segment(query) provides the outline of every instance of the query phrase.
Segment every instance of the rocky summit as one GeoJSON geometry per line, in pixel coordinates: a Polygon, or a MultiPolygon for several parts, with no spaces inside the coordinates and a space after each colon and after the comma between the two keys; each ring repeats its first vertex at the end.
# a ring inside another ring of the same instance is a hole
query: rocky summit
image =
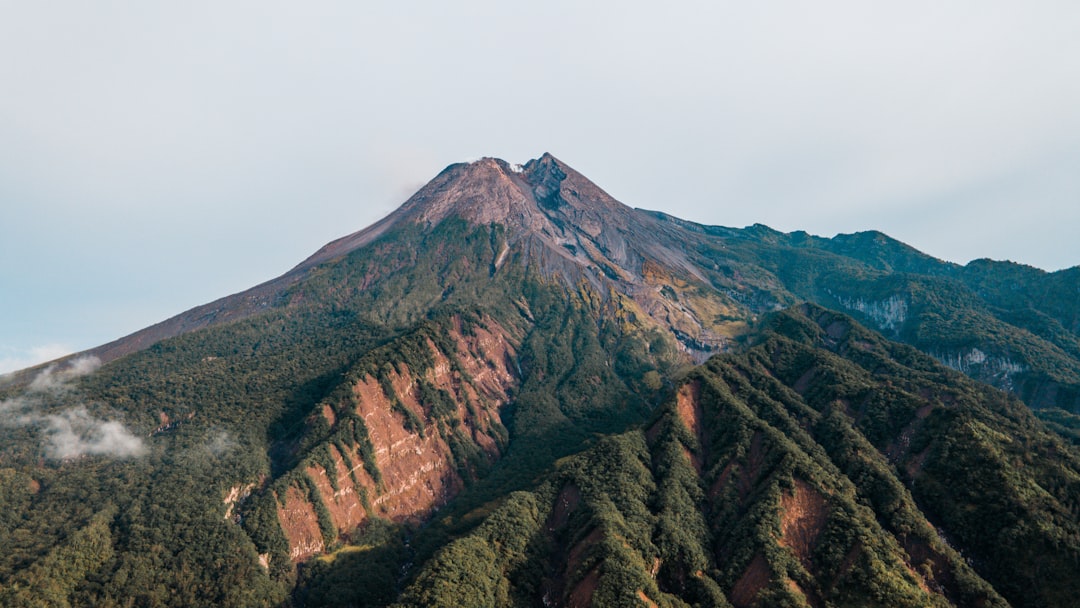
{"type": "Polygon", "coordinates": [[[384,220],[328,244],[282,276],[81,354],[0,380],[0,606],[1072,606],[1080,586],[1080,267],[1054,272],[982,259],[963,266],[940,261],[876,231],[821,238],[769,229],[706,226],[623,205],[556,157],[547,154],[519,166],[491,158],[449,166],[384,220]]]}

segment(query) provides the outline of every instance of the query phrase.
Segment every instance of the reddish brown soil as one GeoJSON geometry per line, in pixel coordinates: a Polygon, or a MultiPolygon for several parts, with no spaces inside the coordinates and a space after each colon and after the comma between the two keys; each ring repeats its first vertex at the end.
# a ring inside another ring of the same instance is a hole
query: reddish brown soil
{"type": "MultiPolygon", "coordinates": [[[[382,475],[383,484],[379,495],[371,503],[379,514],[394,521],[420,521],[435,508],[444,504],[463,487],[463,482],[452,466],[452,455],[449,447],[429,423],[431,430],[423,437],[405,428],[403,419],[393,412],[390,400],[383,392],[377,380],[369,377],[355,387],[358,402],[357,411],[364,420],[374,447],[376,464],[382,475]]],[[[431,422],[415,395],[415,384],[409,369],[403,365],[400,373],[391,373],[391,382],[398,401],[427,423],[431,422]]]]}
{"type": "Polygon", "coordinates": [[[582,559],[589,548],[601,542],[604,535],[600,528],[594,528],[592,531],[574,545],[569,552],[566,560],[566,574],[573,574],[581,564],[582,559]]]}
{"type": "Polygon", "coordinates": [[[810,555],[823,528],[828,516],[828,508],[825,498],[819,491],[800,479],[795,479],[795,491],[791,494],[783,493],[781,497],[780,513],[781,517],[781,531],[780,544],[791,549],[806,569],[810,570],[810,555]]]}
{"type": "Polygon", "coordinates": [[[794,580],[789,578],[785,582],[786,585],[797,597],[801,597],[808,600],[808,596],[807,595],[799,584],[794,580]]]}
{"type": "Polygon", "coordinates": [[[826,328],[826,333],[830,338],[837,339],[843,338],[850,330],[850,326],[848,323],[840,321],[835,321],[826,328]]]}
{"type": "Polygon", "coordinates": [[[278,516],[289,544],[290,558],[295,562],[299,562],[324,550],[324,544],[322,536],[314,509],[297,487],[289,487],[286,494],[284,507],[278,505],[278,516]]]}
{"type": "Polygon", "coordinates": [[[700,438],[702,426],[701,388],[700,381],[693,381],[682,386],[677,393],[676,404],[678,414],[680,419],[693,436],[700,438]]]}
{"type": "Polygon", "coordinates": [[[953,569],[944,555],[935,550],[925,541],[909,535],[903,538],[902,545],[909,558],[908,562],[910,570],[919,582],[921,588],[932,593],[944,594],[948,592],[956,592],[956,581],[953,569]],[[923,564],[929,562],[931,571],[929,577],[923,575],[921,571],[914,568],[915,564],[923,564]]]}
{"type": "Polygon", "coordinates": [[[657,604],[652,600],[648,596],[643,590],[638,590],[637,595],[645,604],[649,608],[659,608],[657,604]]]}
{"type": "Polygon", "coordinates": [[[649,445],[653,445],[659,434],[664,421],[663,417],[652,424],[645,432],[646,440],[649,445]]]}
{"type": "MultiPolygon", "coordinates": [[[[382,476],[381,484],[375,484],[364,468],[362,458],[356,450],[346,455],[353,464],[351,474],[342,456],[334,447],[330,448],[337,469],[336,492],[324,468],[313,464],[305,471],[314,482],[340,535],[346,535],[371,514],[395,521],[421,521],[447,502],[464,487],[464,482],[454,465],[451,450],[439,433],[436,421],[431,418],[430,404],[420,403],[417,396],[417,380],[408,366],[402,366],[388,377],[396,400],[424,423],[426,430],[422,438],[418,431],[405,429],[405,417],[393,411],[392,401],[376,378],[367,376],[353,386],[358,414],[364,419],[374,451],[375,463],[382,476]],[[366,513],[360,492],[366,493],[372,513],[366,513]]],[[[478,327],[467,337],[460,331],[451,332],[456,358],[472,380],[465,380],[454,368],[449,357],[429,341],[434,364],[424,377],[426,381],[448,392],[454,399],[462,428],[492,460],[499,458],[502,449],[491,435],[493,426],[500,424],[499,411],[517,381],[514,364],[516,355],[504,331],[492,321],[485,321],[485,327],[478,327]]],[[[295,501],[279,512],[294,560],[299,561],[321,550],[321,541],[316,545],[309,530],[319,530],[314,511],[301,494],[296,497],[306,508],[295,501]]],[[[323,407],[321,413],[332,425],[338,421],[335,413],[323,407]]]]}
{"type": "Polygon", "coordinates": [[[921,472],[930,451],[930,447],[928,447],[909,460],[905,466],[905,471],[910,479],[915,479],[921,472]]]}
{"type": "Polygon", "coordinates": [[[600,576],[599,565],[590,570],[574,587],[569,596],[566,604],[567,608],[590,608],[592,601],[592,597],[598,585],[600,576]]]}
{"type": "Polygon", "coordinates": [[[331,446],[337,467],[336,481],[338,485],[338,490],[334,490],[327,473],[321,466],[315,465],[307,468],[306,472],[316,485],[329,512],[335,527],[341,534],[345,534],[353,530],[366,519],[367,514],[345,466],[335,448],[331,446]]]}
{"type": "Polygon", "coordinates": [[[700,477],[703,469],[703,465],[700,456],[694,453],[688,448],[686,446],[682,446],[682,451],[684,456],[687,461],[695,470],[700,477]]]}
{"type": "Polygon", "coordinates": [[[768,583],[772,574],[763,554],[757,553],[744,572],[732,588],[729,599],[736,608],[744,608],[752,605],[757,595],[768,583]]]}
{"type": "MultiPolygon", "coordinates": [[[[699,446],[704,446],[702,434],[702,423],[703,417],[701,401],[701,388],[700,381],[695,381],[683,385],[678,391],[676,399],[676,410],[680,420],[684,425],[697,440],[699,446]]],[[[696,454],[684,448],[685,455],[698,474],[702,474],[703,466],[703,460],[700,453],[696,454]]]]}
{"type": "Polygon", "coordinates": [[[729,461],[722,470],[720,474],[710,488],[708,495],[710,499],[716,499],[728,482],[735,468],[735,461],[729,461]]]}

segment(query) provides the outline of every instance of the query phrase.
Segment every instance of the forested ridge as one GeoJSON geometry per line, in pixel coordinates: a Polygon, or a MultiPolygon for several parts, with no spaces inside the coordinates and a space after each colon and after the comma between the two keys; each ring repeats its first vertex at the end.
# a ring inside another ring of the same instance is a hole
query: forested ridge
{"type": "Polygon", "coordinates": [[[492,159],[450,167],[372,234],[359,232],[353,249],[330,245],[283,280],[228,299],[200,326],[104,363],[85,355],[8,378],[0,390],[0,606],[41,606],[1069,606],[1080,591],[1079,316],[1076,269],[1052,273],[1001,262],[943,263],[876,232],[825,239],[755,226],[741,230],[703,226],[623,206],[548,155],[518,171],[492,159]]]}

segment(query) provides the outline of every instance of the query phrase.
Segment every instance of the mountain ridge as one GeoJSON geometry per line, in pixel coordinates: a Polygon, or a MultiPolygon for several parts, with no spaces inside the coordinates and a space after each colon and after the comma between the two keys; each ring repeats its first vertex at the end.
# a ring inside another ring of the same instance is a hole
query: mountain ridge
{"type": "Polygon", "coordinates": [[[744,229],[703,226],[622,205],[556,158],[546,155],[519,167],[492,158],[450,166],[400,208],[372,226],[332,242],[279,278],[197,309],[98,350],[104,365],[86,357],[0,389],[0,600],[1,605],[148,606],[583,606],[587,605],[726,606],[1067,606],[1080,591],[1072,574],[1080,557],[1080,457],[1076,445],[1080,383],[1080,311],[1071,274],[1044,275],[1009,264],[948,265],[874,231],[828,240],[757,225],[744,229]]]}
{"type": "MultiPolygon", "coordinates": [[[[273,307],[288,306],[289,296],[320,269],[411,225],[428,232],[444,221],[457,218],[472,226],[501,225],[507,232],[505,247],[491,257],[492,273],[516,250],[525,263],[573,288],[585,280],[605,298],[615,292],[623,295],[633,314],[645,315],[676,334],[684,350],[697,362],[732,346],[755,316],[805,299],[864,315],[875,306],[911,306],[910,287],[895,287],[876,304],[852,291],[879,290],[876,274],[907,275],[951,282],[988,303],[986,312],[976,313],[1007,328],[991,330],[999,336],[1018,323],[1022,333],[987,346],[980,337],[953,338],[938,356],[1024,397],[1032,403],[1080,411],[1080,366],[1062,362],[1060,350],[1052,355],[1058,361],[1029,380],[1013,378],[1039,366],[1016,358],[1016,353],[1063,349],[1080,356],[1080,308],[1054,304],[1068,298],[1068,281],[1080,268],[1049,273],[1009,262],[974,261],[963,267],[934,258],[875,230],[824,238],[800,232],[783,233],[759,224],[741,229],[701,225],[659,212],[633,209],[619,202],[568,165],[548,153],[519,166],[492,157],[449,166],[394,211],[368,227],[332,241],[282,275],[254,287],[189,310],[140,331],[65,359],[91,354],[106,363],[167,338],[248,317],[273,307]],[[963,361],[986,356],[1007,373],[971,368],[963,361]],[[1048,293],[1049,298],[1016,298],[1017,289],[1048,293]],[[986,279],[994,273],[1016,277],[1011,285],[986,279]],[[697,295],[672,301],[678,284],[697,295]],[[1076,370],[1061,377],[1054,369],[1076,370]]],[[[908,317],[898,326],[890,316],[863,316],[864,321],[928,351],[939,340],[933,336],[970,322],[948,310],[949,303],[932,304],[932,314],[945,319],[946,326],[931,330],[930,337],[908,317]]],[[[26,382],[47,364],[8,377],[6,382],[26,382]]]]}

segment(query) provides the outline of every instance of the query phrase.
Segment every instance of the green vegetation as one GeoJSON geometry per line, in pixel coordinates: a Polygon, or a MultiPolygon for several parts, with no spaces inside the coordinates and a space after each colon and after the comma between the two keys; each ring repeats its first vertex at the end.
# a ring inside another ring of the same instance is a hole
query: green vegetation
{"type": "Polygon", "coordinates": [[[400,606],[449,605],[460,588],[482,605],[527,605],[537,597],[590,599],[594,605],[634,605],[643,595],[660,606],[745,604],[866,606],[995,605],[1027,605],[1068,605],[1072,582],[1042,585],[1037,570],[1065,573],[1076,556],[1077,461],[1065,449],[1016,402],[945,369],[910,348],[887,342],[831,311],[810,307],[769,317],[754,347],[743,354],[715,358],[682,380],[700,387],[701,437],[691,433],[670,399],[641,430],[606,436],[581,453],[561,460],[529,491],[479,511],[484,524],[458,527],[455,536],[429,559],[401,596],[400,606]],[[966,436],[958,420],[991,419],[995,425],[966,436]],[[974,532],[980,521],[1002,521],[1004,537],[974,532]],[[513,548],[490,536],[492,530],[518,530],[513,548]],[[992,470],[1008,460],[1016,473],[994,482],[992,470]],[[937,529],[918,506],[925,503],[948,508],[930,510],[937,529]],[[971,457],[958,458],[949,445],[962,443],[971,457]],[[1033,486],[1055,488],[1047,494],[1030,493],[1033,486]],[[512,515],[523,523],[515,528],[504,521],[512,515]],[[799,526],[787,522],[802,509],[799,526]],[[1016,500],[1027,492],[1034,500],[1016,500]]]}

